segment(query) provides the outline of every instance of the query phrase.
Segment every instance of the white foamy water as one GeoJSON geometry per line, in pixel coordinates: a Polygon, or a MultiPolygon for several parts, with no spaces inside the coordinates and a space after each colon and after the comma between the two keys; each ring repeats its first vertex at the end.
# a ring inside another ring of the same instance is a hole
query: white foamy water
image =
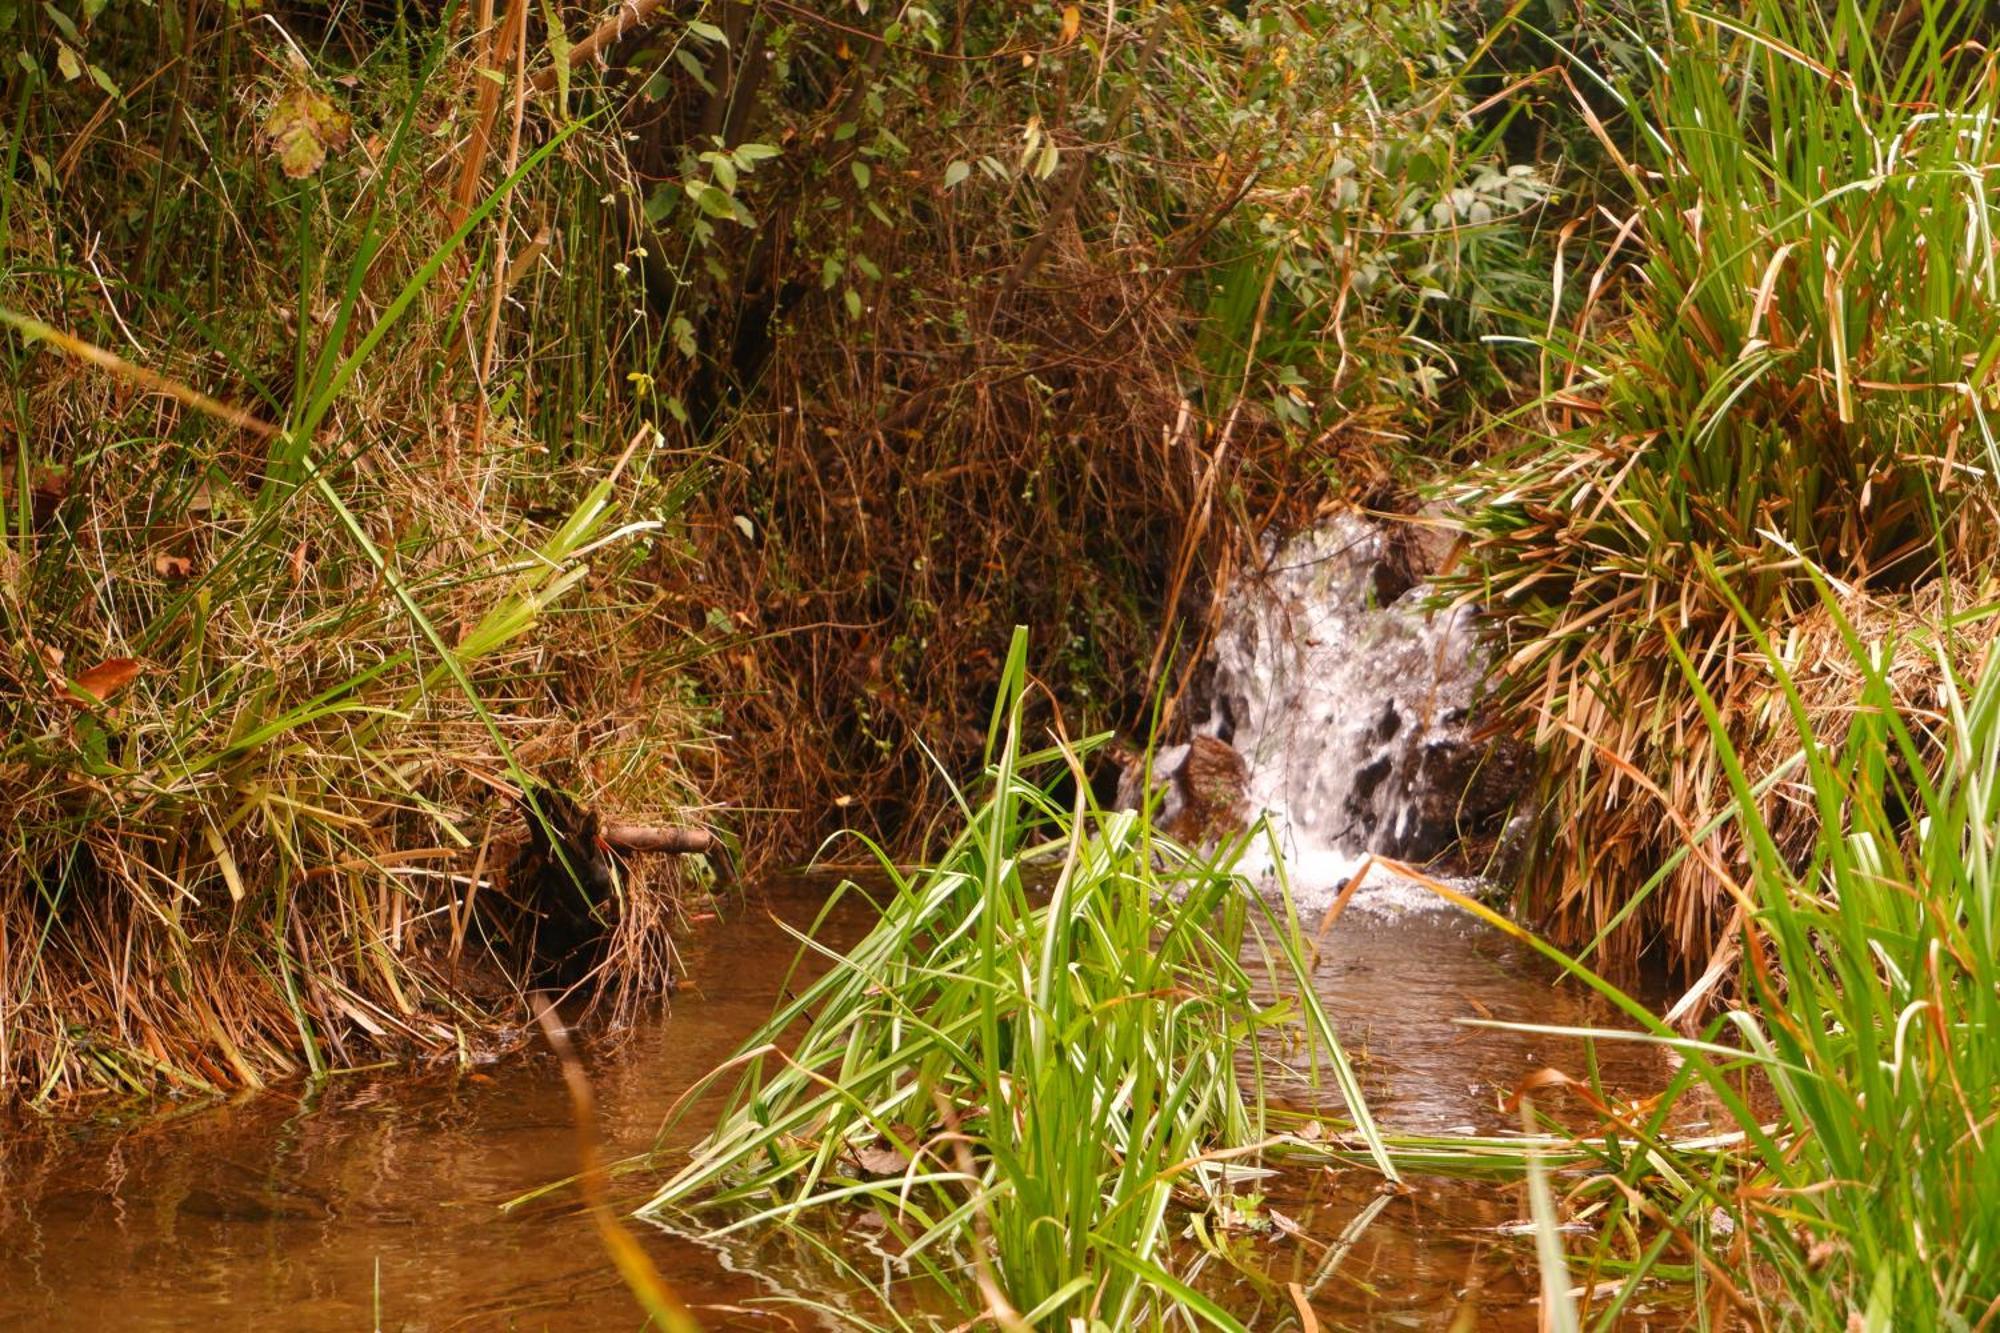
{"type": "MultiPolygon", "coordinates": [[[[1216,640],[1209,718],[1198,730],[1228,741],[1248,763],[1247,813],[1266,816],[1301,904],[1324,903],[1347,882],[1370,852],[1418,861],[1439,852],[1451,839],[1451,810],[1460,793],[1440,791],[1445,765],[1459,763],[1484,668],[1468,608],[1427,608],[1422,585],[1409,586],[1382,525],[1357,515],[1341,515],[1273,550],[1265,573],[1237,587],[1216,640]]],[[[1352,905],[1390,912],[1443,905],[1433,893],[1377,866],[1356,894],[1352,905]]],[[[1247,852],[1243,869],[1269,878],[1273,871],[1269,839],[1247,852]]]]}

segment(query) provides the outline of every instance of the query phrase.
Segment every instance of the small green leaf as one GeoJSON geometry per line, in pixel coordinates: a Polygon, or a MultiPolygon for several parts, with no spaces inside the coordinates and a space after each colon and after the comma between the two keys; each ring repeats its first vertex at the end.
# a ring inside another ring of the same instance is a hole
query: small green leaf
{"type": "Polygon", "coordinates": [[[781,155],[781,150],[773,145],[755,142],[740,144],[733,152],[738,165],[747,170],[756,162],[772,159],[781,155]]]}
{"type": "Polygon", "coordinates": [[[851,261],[854,267],[872,281],[880,281],[881,273],[877,265],[865,255],[855,254],[851,261]]]}
{"type": "Polygon", "coordinates": [[[76,46],[82,46],[84,42],[75,24],[59,9],[52,3],[45,0],[43,8],[67,42],[76,46]]]}
{"type": "Polygon", "coordinates": [[[858,320],[863,312],[863,302],[858,292],[850,286],[844,293],[844,303],[850,318],[858,320]]]}
{"type": "Polygon", "coordinates": [[[562,21],[553,6],[553,0],[542,0],[542,7],[548,39],[551,67],[555,71],[558,115],[567,121],[570,87],[570,42],[562,21]]]}
{"type": "Polygon", "coordinates": [[[674,56],[676,60],[696,81],[703,91],[712,94],[716,91],[699,57],[687,47],[682,46],[675,49],[674,56]]]}
{"type": "Polygon", "coordinates": [[[66,43],[58,39],[57,44],[57,65],[65,80],[74,81],[82,75],[81,65],[75,51],[66,43]]]}
{"type": "Polygon", "coordinates": [[[735,216],[730,196],[710,182],[690,182],[684,187],[688,194],[702,211],[713,217],[730,220],[735,216]]]}
{"type": "Polygon", "coordinates": [[[869,188],[872,178],[872,170],[866,162],[856,159],[850,162],[851,173],[858,187],[864,190],[869,188]]]}
{"type": "Polygon", "coordinates": [[[726,33],[714,24],[698,20],[690,20],[687,25],[690,33],[699,38],[725,46],[730,45],[726,33]]]}
{"type": "Polygon", "coordinates": [[[842,122],[834,131],[833,138],[835,142],[843,142],[853,138],[857,131],[855,122],[842,122]]]}
{"type": "Polygon", "coordinates": [[[949,191],[966,180],[971,175],[971,167],[969,163],[959,160],[949,164],[944,174],[944,188],[949,191]]]}

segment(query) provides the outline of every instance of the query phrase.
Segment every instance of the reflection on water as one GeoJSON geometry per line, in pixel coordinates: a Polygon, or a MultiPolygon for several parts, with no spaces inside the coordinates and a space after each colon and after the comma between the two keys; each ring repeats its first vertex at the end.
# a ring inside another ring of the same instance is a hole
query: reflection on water
{"type": "MultiPolygon", "coordinates": [[[[496,1205],[574,1170],[574,1134],[560,1070],[542,1053],[473,1071],[338,1077],[309,1092],[270,1093],[133,1120],[11,1127],[0,1145],[0,1328],[403,1330],[636,1328],[642,1322],[567,1191],[506,1215],[496,1205]]],[[[1573,1024],[1606,1019],[1507,940],[1454,917],[1377,920],[1353,915],[1329,934],[1316,977],[1388,1129],[1506,1128],[1498,1100],[1528,1072],[1550,1062],[1580,1073],[1576,1046],[1456,1026],[1459,1015],[1573,1024]]],[[[1366,1171],[1300,1171],[1272,1192],[1272,1204],[1303,1226],[1303,1237],[1255,1240],[1247,1259],[1268,1281],[1210,1263],[1202,1285],[1226,1292],[1255,1329],[1296,1324],[1286,1284],[1297,1283],[1327,1327],[1535,1328],[1530,1250],[1505,1230],[1526,1214],[1516,1192],[1436,1180],[1384,1202],[1366,1171]],[[1343,1252],[1335,1243],[1369,1209],[1373,1214],[1343,1252]]],[[[588,1056],[608,1156],[625,1156],[649,1146],[669,1105],[767,1015],[795,949],[773,918],[807,925],[821,906],[827,881],[798,880],[750,894],[686,950],[690,983],[657,1020],[588,1056]]],[[[827,1298],[826,1276],[797,1237],[768,1235],[722,1250],[643,1228],[653,1259],[713,1329],[825,1327],[788,1294],[827,1298]]],[[[851,897],[828,924],[827,941],[843,947],[866,929],[865,905],[851,897]]],[[[1629,1058],[1605,1069],[1612,1086],[1635,1092],[1658,1083],[1658,1072],[1629,1058]]],[[[858,1243],[855,1262],[873,1271],[882,1261],[858,1243]]],[[[619,1183],[635,1202],[647,1183],[637,1176],[619,1183]]]]}

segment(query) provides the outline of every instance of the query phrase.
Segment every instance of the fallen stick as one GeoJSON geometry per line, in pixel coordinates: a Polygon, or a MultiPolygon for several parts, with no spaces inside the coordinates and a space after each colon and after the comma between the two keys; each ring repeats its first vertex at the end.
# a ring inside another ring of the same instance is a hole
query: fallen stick
{"type": "MultiPolygon", "coordinates": [[[[566,63],[571,69],[595,57],[601,49],[630,32],[649,23],[658,11],[664,7],[666,0],[621,0],[616,11],[604,20],[586,37],[570,46],[566,63]]],[[[557,85],[558,67],[553,64],[535,74],[530,86],[538,93],[545,93],[557,85]]]]}
{"type": "Polygon", "coordinates": [[[607,822],[600,828],[600,836],[606,844],[617,850],[638,853],[688,854],[711,852],[719,848],[718,840],[710,830],[696,827],[659,827],[613,822],[607,822]]]}

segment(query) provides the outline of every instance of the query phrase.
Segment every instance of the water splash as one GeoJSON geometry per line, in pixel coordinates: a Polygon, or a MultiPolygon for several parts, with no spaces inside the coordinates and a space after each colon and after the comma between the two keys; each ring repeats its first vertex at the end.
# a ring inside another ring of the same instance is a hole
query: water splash
{"type": "MultiPolygon", "coordinates": [[[[1463,834],[1502,819],[1521,777],[1511,759],[1496,766],[1492,747],[1473,733],[1485,666],[1471,607],[1438,608],[1427,602],[1422,555],[1382,523],[1345,513],[1269,549],[1265,572],[1236,590],[1215,642],[1208,718],[1196,732],[1229,742],[1247,763],[1246,814],[1265,816],[1300,899],[1319,902],[1343,886],[1369,852],[1420,862],[1450,850],[1463,834]]],[[[1386,910],[1438,902],[1429,892],[1386,873],[1372,877],[1355,899],[1386,910]]],[[[1251,851],[1245,870],[1268,875],[1274,868],[1268,843],[1251,851]]]]}

